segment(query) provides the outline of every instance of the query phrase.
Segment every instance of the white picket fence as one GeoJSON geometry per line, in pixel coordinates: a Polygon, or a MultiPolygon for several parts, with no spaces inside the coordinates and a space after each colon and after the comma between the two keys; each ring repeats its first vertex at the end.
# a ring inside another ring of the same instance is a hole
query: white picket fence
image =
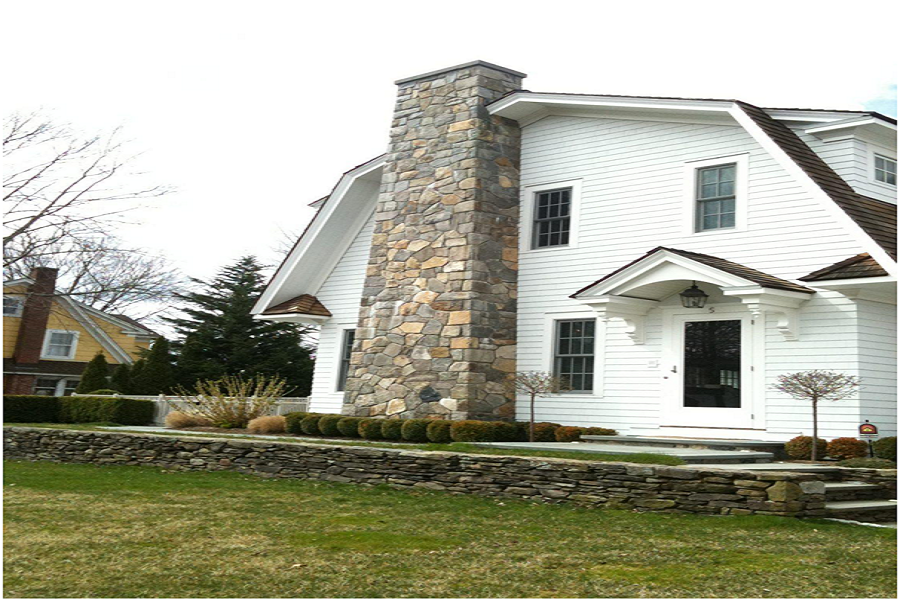
{"type": "MultiPolygon", "coordinates": [[[[154,420],[154,425],[164,425],[166,415],[182,407],[187,407],[190,401],[184,397],[160,395],[156,396],[144,395],[124,395],[102,396],[91,394],[73,394],[73,396],[116,397],[155,401],[154,420]]],[[[308,411],[309,403],[309,397],[284,397],[277,401],[271,414],[280,415],[298,411],[304,412],[308,411]]]]}

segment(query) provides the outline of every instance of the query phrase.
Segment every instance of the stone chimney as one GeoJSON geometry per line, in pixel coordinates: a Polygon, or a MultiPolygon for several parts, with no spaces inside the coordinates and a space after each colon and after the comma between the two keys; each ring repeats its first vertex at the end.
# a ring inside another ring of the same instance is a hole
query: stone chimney
{"type": "Polygon", "coordinates": [[[4,380],[8,393],[32,393],[36,375],[28,374],[28,371],[36,371],[42,352],[44,339],[52,304],[58,270],[54,268],[38,267],[31,270],[30,277],[35,282],[28,289],[22,312],[13,358],[14,367],[17,372],[4,380]]]}
{"type": "Polygon", "coordinates": [[[506,384],[515,371],[520,131],[516,122],[488,115],[485,105],[520,87],[524,74],[479,60],[398,81],[399,91],[375,217],[375,228],[345,395],[345,414],[367,416],[501,419],[514,418],[514,395],[506,384]]]}

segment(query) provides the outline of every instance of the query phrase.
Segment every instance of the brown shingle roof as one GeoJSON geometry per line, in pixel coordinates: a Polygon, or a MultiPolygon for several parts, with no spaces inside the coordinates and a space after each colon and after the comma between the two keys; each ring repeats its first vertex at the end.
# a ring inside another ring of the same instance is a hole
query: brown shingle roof
{"type": "Polygon", "coordinates": [[[770,116],[760,108],[739,101],[735,102],[797,165],[880,246],[893,258],[897,258],[897,207],[890,203],[877,200],[856,193],[846,181],[842,178],[820,157],[790,129],[770,116]]]}
{"type": "Polygon", "coordinates": [[[743,265],[713,256],[660,246],[648,252],[643,256],[619,268],[591,284],[579,290],[570,296],[574,298],[583,292],[632,266],[661,251],[667,251],[684,257],[697,262],[750,281],[763,287],[805,293],[816,293],[812,289],[762,272],[743,265]]]}
{"type": "Polygon", "coordinates": [[[885,276],[889,274],[867,253],[862,253],[811,273],[799,279],[808,282],[885,276]]]}
{"type": "Polygon", "coordinates": [[[332,313],[313,296],[308,294],[304,294],[281,303],[269,308],[262,313],[264,315],[301,314],[316,316],[331,317],[332,313]]]}

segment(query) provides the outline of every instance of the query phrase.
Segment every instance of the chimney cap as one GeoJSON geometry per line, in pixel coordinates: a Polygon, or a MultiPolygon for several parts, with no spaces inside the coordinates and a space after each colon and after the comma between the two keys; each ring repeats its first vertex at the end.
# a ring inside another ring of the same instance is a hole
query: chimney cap
{"type": "Polygon", "coordinates": [[[480,66],[512,75],[516,77],[526,78],[527,74],[482,60],[476,60],[444,68],[397,80],[394,84],[398,85],[432,77],[446,73],[466,68],[480,66]]]}

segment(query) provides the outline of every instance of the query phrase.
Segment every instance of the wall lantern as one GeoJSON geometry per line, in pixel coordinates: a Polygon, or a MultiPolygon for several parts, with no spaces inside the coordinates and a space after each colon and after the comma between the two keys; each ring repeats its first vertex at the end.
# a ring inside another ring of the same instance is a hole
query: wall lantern
{"type": "Polygon", "coordinates": [[[702,308],[704,307],[709,296],[707,294],[697,287],[696,282],[693,282],[693,285],[680,293],[682,304],[685,308],[702,308]]]}

